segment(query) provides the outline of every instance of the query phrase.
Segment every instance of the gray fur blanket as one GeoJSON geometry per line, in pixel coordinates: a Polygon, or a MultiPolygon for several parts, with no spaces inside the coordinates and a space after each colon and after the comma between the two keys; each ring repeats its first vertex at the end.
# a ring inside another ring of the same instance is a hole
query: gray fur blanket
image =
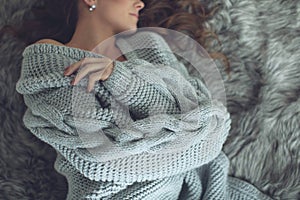
{"type": "MultiPolygon", "coordinates": [[[[225,84],[227,97],[227,106],[231,114],[232,122],[232,128],[223,149],[231,161],[230,175],[241,178],[248,181],[275,199],[284,199],[293,200],[300,199],[300,98],[300,1],[288,0],[201,0],[209,6],[220,5],[213,18],[206,23],[218,34],[222,45],[215,44],[212,48],[223,52],[229,58],[231,65],[231,73],[230,78],[220,66],[225,84]]],[[[9,36],[1,37],[0,52],[1,63],[0,70],[0,111],[1,115],[0,124],[0,199],[65,199],[67,191],[67,183],[64,177],[54,171],[53,164],[56,154],[52,148],[34,137],[23,125],[22,119],[25,109],[22,97],[15,90],[15,84],[19,77],[21,62],[21,54],[24,48],[16,40],[9,36]]],[[[36,0],[0,0],[0,28],[6,24],[18,25],[36,0]]]]}

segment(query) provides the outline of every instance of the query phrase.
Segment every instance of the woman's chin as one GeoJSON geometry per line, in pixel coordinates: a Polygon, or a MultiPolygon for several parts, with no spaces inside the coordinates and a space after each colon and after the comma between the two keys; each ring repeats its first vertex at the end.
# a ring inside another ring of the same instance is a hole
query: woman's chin
{"type": "Polygon", "coordinates": [[[135,33],[136,33],[137,29],[137,26],[133,26],[135,27],[130,27],[126,29],[124,29],[124,30],[119,32],[119,34],[124,35],[131,35],[135,33]]]}

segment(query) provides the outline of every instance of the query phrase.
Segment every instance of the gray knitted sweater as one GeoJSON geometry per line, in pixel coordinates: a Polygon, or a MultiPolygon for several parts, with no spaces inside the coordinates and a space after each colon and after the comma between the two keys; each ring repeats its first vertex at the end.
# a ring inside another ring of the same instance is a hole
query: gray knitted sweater
{"type": "Polygon", "coordinates": [[[203,83],[198,78],[190,76],[185,68],[170,51],[165,41],[157,34],[149,32],[138,32],[133,40],[131,37],[117,39],[116,43],[122,52],[127,52],[135,46],[143,43],[152,48],[133,51],[125,54],[127,61],[122,62],[116,61],[114,71],[108,79],[97,83],[92,94],[86,92],[87,79],[83,79],[77,86],[71,86],[70,82],[73,77],[63,77],[64,68],[86,57],[103,57],[102,55],[80,49],[49,44],[33,44],[27,47],[23,53],[22,72],[16,88],[18,92],[24,95],[24,100],[28,108],[23,119],[25,125],[36,137],[49,144],[57,151],[57,157],[54,168],[68,179],[68,199],[108,199],[123,200],[127,199],[154,200],[174,200],[178,199],[187,200],[210,199],[270,199],[251,185],[238,179],[226,176],[229,163],[227,158],[221,150],[230,128],[230,120],[229,115],[224,106],[217,102],[211,100],[211,96],[203,83]]]}

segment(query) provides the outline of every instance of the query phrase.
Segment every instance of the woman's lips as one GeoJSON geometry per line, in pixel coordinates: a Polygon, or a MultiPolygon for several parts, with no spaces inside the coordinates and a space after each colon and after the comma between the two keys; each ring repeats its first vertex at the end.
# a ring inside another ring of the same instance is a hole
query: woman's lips
{"type": "Polygon", "coordinates": [[[130,13],[130,15],[135,16],[138,20],[139,16],[138,14],[130,13]]]}

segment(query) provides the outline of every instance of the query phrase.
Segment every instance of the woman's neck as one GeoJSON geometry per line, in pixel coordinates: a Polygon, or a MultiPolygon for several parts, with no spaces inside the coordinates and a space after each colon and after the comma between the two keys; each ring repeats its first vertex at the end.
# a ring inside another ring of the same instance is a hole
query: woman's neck
{"type": "Polygon", "coordinates": [[[75,31],[70,41],[64,45],[67,45],[65,46],[73,47],[101,54],[113,59],[119,58],[122,54],[122,53],[119,48],[115,45],[116,40],[114,36],[114,32],[113,31],[106,28],[106,29],[100,28],[103,27],[107,27],[103,25],[101,27],[98,20],[93,20],[96,18],[91,18],[90,17],[88,21],[85,20],[89,18],[82,18],[82,19],[78,21],[75,31]]]}

